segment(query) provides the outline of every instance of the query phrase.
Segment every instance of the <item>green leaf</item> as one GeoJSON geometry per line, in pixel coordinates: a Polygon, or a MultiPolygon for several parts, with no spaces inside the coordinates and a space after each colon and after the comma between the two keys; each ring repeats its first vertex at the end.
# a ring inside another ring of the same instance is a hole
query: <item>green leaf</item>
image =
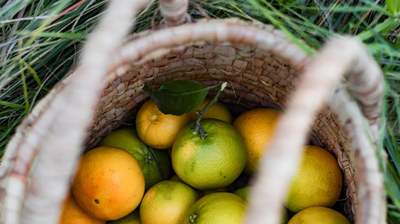
{"type": "MultiPolygon", "coordinates": [[[[25,102],[25,114],[28,115],[30,106],[28,93],[26,81],[24,73],[25,72],[21,70],[21,79],[23,86],[23,90],[25,102]]],[[[21,66],[22,69],[22,64],[20,64],[21,66]]]]}
{"type": "Polygon", "coordinates": [[[20,36],[29,37],[44,37],[59,38],[63,38],[72,40],[79,39],[83,39],[87,37],[87,34],[81,33],[71,33],[63,32],[65,33],[47,32],[43,32],[45,31],[39,32],[20,31],[16,31],[15,34],[20,36]]]}
{"type": "Polygon", "coordinates": [[[24,59],[20,59],[20,62],[30,71],[37,83],[41,88],[42,89],[47,91],[51,91],[49,89],[42,85],[42,83],[35,70],[27,63],[26,63],[24,59]]]}
{"type": "Polygon", "coordinates": [[[25,107],[25,106],[18,104],[13,103],[5,101],[0,101],[0,105],[1,105],[14,108],[19,109],[24,109],[25,107]]]}
{"type": "Polygon", "coordinates": [[[394,15],[395,17],[400,11],[400,1],[398,0],[386,0],[386,3],[388,11],[394,15]]]}
{"type": "Polygon", "coordinates": [[[375,36],[379,33],[389,33],[391,29],[395,29],[396,28],[400,25],[400,21],[395,18],[389,17],[382,22],[378,24],[372,29],[368,29],[361,33],[356,36],[363,41],[375,36]]]}
{"type": "Polygon", "coordinates": [[[178,80],[180,81],[172,81],[164,83],[158,90],[156,90],[147,86],[144,86],[143,90],[151,97],[158,107],[160,111],[166,114],[170,114],[178,116],[189,113],[195,110],[200,106],[207,94],[210,89],[220,86],[222,84],[218,84],[210,87],[206,87],[196,82],[184,81],[178,80]]]}

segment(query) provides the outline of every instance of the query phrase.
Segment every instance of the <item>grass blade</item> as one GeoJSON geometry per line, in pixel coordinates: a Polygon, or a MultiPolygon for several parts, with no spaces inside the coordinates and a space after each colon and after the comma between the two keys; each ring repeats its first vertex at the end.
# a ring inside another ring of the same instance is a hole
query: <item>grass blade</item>
{"type": "Polygon", "coordinates": [[[25,106],[18,104],[13,103],[5,101],[0,101],[0,105],[13,108],[18,109],[25,109],[25,106]]]}

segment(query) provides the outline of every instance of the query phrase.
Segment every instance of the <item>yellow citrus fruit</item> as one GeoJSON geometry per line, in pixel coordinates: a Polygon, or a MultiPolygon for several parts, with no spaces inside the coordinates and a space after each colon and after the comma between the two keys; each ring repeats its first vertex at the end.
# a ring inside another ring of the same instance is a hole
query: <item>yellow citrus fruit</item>
{"type": "Polygon", "coordinates": [[[239,133],[232,125],[222,121],[213,119],[206,119],[201,121],[201,125],[208,134],[206,138],[202,139],[198,133],[193,133],[193,129],[191,129],[190,124],[184,127],[179,133],[174,143],[172,151],[172,164],[176,173],[184,182],[197,189],[202,190],[212,190],[225,187],[233,182],[242,172],[246,162],[246,149],[244,141],[242,137],[239,133]]]}
{"type": "Polygon", "coordinates": [[[59,224],[104,224],[107,222],[103,220],[102,220],[92,217],[85,212],[78,204],[72,194],[71,192],[66,199],[64,203],[62,213],[60,217],[59,224]]]}
{"type": "Polygon", "coordinates": [[[298,212],[309,207],[319,206],[330,207],[334,205],[340,194],[342,186],[342,174],[336,159],[327,151],[317,146],[305,146],[305,152],[299,169],[290,187],[286,203],[286,207],[293,212],[298,212]]]}
{"type": "Polygon", "coordinates": [[[151,149],[140,140],[137,134],[135,129],[131,128],[127,128],[118,130],[112,132],[108,135],[100,142],[100,146],[109,146],[123,149],[133,155],[139,163],[142,170],[144,174],[145,180],[145,189],[148,190],[152,186],[161,181],[169,177],[170,173],[170,159],[167,152],[155,149],[151,149]]]}
{"type": "MultiPolygon", "coordinates": [[[[225,105],[219,102],[213,104],[206,112],[203,117],[203,119],[207,118],[211,118],[221,120],[230,123],[232,123],[233,119],[232,115],[225,105]]],[[[196,112],[198,111],[196,110],[202,110],[210,101],[211,100],[206,98],[199,107],[199,108],[189,114],[191,121],[195,121],[199,116],[196,112]]]]}
{"type": "Polygon", "coordinates": [[[120,219],[112,221],[108,221],[107,224],[142,224],[140,217],[139,209],[134,209],[136,210],[126,216],[120,219]]]}
{"type": "MultiPolygon", "coordinates": [[[[234,195],[235,194],[241,197],[247,201],[249,200],[249,195],[251,187],[242,187],[244,188],[240,188],[235,191],[234,190],[234,195]]],[[[281,224],[286,224],[289,219],[288,216],[287,210],[285,208],[281,224]]]]}
{"type": "Polygon", "coordinates": [[[340,213],[336,211],[329,208],[323,207],[311,207],[301,211],[292,217],[288,223],[289,224],[350,224],[350,222],[340,213]]]}
{"type": "Polygon", "coordinates": [[[233,125],[239,132],[243,137],[245,141],[247,150],[247,159],[246,166],[244,170],[246,174],[252,174],[256,170],[258,162],[260,161],[269,142],[273,134],[280,112],[276,110],[261,108],[248,111],[242,114],[235,120],[233,125]]]}
{"type": "Polygon", "coordinates": [[[104,220],[113,220],[121,218],[132,212],[139,204],[143,196],[145,188],[144,176],[139,164],[133,156],[124,150],[112,147],[97,147],[87,152],[81,157],[79,166],[73,180],[72,187],[73,195],[80,206],[91,216],[104,220]]]}
{"type": "Polygon", "coordinates": [[[143,224],[178,224],[182,223],[187,213],[191,206],[195,203],[198,198],[196,191],[187,185],[176,181],[166,180],[168,181],[163,181],[155,185],[147,191],[140,206],[140,216],[143,224]]]}
{"type": "Polygon", "coordinates": [[[148,145],[154,148],[161,149],[167,149],[171,147],[178,133],[189,121],[189,115],[185,114],[181,116],[167,115],[162,113],[154,102],[153,100],[147,100],[142,106],[139,110],[136,119],[136,126],[137,132],[141,140],[148,145]]]}
{"type": "Polygon", "coordinates": [[[222,193],[215,193],[207,195],[197,201],[191,208],[184,221],[185,224],[238,224],[242,224],[245,216],[245,212],[247,204],[246,200],[237,195],[230,193],[220,192],[222,193]]]}
{"type": "Polygon", "coordinates": [[[234,194],[235,194],[247,200],[249,199],[249,187],[242,187],[244,188],[240,188],[235,191],[234,190],[234,194]]]}

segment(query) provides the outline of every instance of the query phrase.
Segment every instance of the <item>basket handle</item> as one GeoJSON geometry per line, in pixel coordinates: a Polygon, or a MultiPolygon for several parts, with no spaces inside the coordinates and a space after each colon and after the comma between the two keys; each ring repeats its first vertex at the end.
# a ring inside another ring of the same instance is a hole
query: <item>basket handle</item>
{"type": "Polygon", "coordinates": [[[86,135],[86,129],[89,125],[99,99],[98,93],[103,89],[107,83],[105,77],[111,62],[110,55],[121,43],[128,33],[133,18],[148,4],[149,0],[112,0],[107,11],[94,32],[90,35],[89,40],[84,49],[81,64],[77,71],[53,89],[47,99],[39,103],[32,112],[23,122],[17,134],[10,142],[7,147],[4,159],[0,165],[0,205],[0,223],[9,224],[16,224],[27,223],[31,224],[58,223],[63,200],[67,194],[71,177],[77,161],[83,150],[82,143],[86,135]],[[22,129],[30,130],[25,133],[22,129]],[[36,167],[31,171],[32,166],[36,167]]]}
{"type": "MultiPolygon", "coordinates": [[[[367,52],[359,41],[354,38],[340,37],[329,41],[309,68],[304,72],[287,108],[277,125],[274,136],[265,155],[260,162],[259,169],[254,182],[254,186],[250,198],[249,211],[246,218],[246,223],[253,224],[265,223],[278,224],[286,196],[292,180],[300,164],[303,152],[303,146],[306,142],[310,127],[317,112],[326,100],[331,96],[331,108],[340,116],[344,109],[359,121],[350,130],[350,136],[357,136],[353,141],[354,148],[349,153],[358,158],[359,163],[355,168],[358,173],[356,181],[361,185],[369,185],[367,194],[358,193],[358,201],[369,200],[369,203],[361,203],[357,211],[357,223],[369,223],[384,224],[385,214],[373,210],[374,197],[384,197],[383,182],[376,157],[368,157],[376,152],[373,145],[369,144],[369,140],[362,126],[362,116],[357,106],[335,100],[336,95],[340,95],[340,89],[336,88],[342,78],[343,74],[349,73],[352,87],[356,94],[360,105],[371,126],[377,130],[383,97],[383,78],[380,68],[367,52]],[[351,110],[345,107],[350,106],[351,110]]],[[[347,116],[346,120],[340,120],[344,125],[351,121],[347,116]]],[[[377,133],[372,133],[376,140],[380,139],[377,133]]],[[[363,186],[358,186],[360,191],[363,186]]]]}
{"type": "MultiPolygon", "coordinates": [[[[99,99],[98,93],[105,88],[107,81],[106,74],[112,62],[110,55],[122,42],[131,27],[131,21],[151,0],[115,0],[110,2],[108,9],[95,31],[91,34],[82,54],[82,58],[79,69],[61,83],[54,87],[46,98],[36,105],[32,112],[20,125],[15,136],[11,140],[7,146],[3,159],[0,164],[0,224],[10,224],[31,223],[29,224],[57,223],[62,202],[68,191],[68,186],[75,164],[83,150],[82,141],[86,135],[85,131],[91,121],[90,117],[94,114],[94,109],[99,99]],[[30,169],[37,164],[35,169],[30,169]]],[[[179,14],[182,10],[176,7],[181,7],[187,10],[187,0],[162,0],[160,6],[167,22],[172,25],[178,24],[186,14],[179,14]]]]}
{"type": "Polygon", "coordinates": [[[186,22],[187,16],[188,4],[188,0],[160,0],[159,7],[161,13],[164,19],[167,26],[176,26],[186,22]]]}

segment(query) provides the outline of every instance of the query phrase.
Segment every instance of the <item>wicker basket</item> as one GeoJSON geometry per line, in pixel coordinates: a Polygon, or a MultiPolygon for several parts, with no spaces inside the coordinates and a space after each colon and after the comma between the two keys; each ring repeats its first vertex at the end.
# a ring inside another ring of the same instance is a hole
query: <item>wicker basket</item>
{"type": "Polygon", "coordinates": [[[172,80],[195,80],[207,86],[227,81],[228,85],[221,97],[222,102],[237,104],[250,108],[261,107],[277,107],[286,110],[278,126],[275,137],[262,161],[254,182],[246,223],[278,223],[282,201],[301,158],[302,145],[306,143],[311,126],[311,141],[336,155],[343,172],[347,198],[344,203],[348,218],[358,224],[385,224],[386,206],[383,179],[376,153],[379,131],[383,86],[381,71],[359,42],[351,38],[337,38],[329,42],[315,59],[310,57],[282,33],[271,26],[242,21],[238,19],[192,21],[187,12],[188,0],[160,0],[160,12],[165,17],[158,28],[137,34],[125,41],[133,18],[148,4],[148,0],[133,1],[113,0],[98,28],[92,35],[85,47],[80,66],[74,73],[54,87],[52,91],[37,105],[29,116],[21,123],[7,149],[0,167],[0,223],[9,224],[28,223],[32,224],[57,223],[62,202],[69,187],[69,182],[77,160],[83,150],[92,148],[107,134],[132,118],[139,104],[149,98],[142,90],[144,84],[159,84],[172,80]],[[341,80],[344,73],[349,73],[347,82],[341,80]]]}

